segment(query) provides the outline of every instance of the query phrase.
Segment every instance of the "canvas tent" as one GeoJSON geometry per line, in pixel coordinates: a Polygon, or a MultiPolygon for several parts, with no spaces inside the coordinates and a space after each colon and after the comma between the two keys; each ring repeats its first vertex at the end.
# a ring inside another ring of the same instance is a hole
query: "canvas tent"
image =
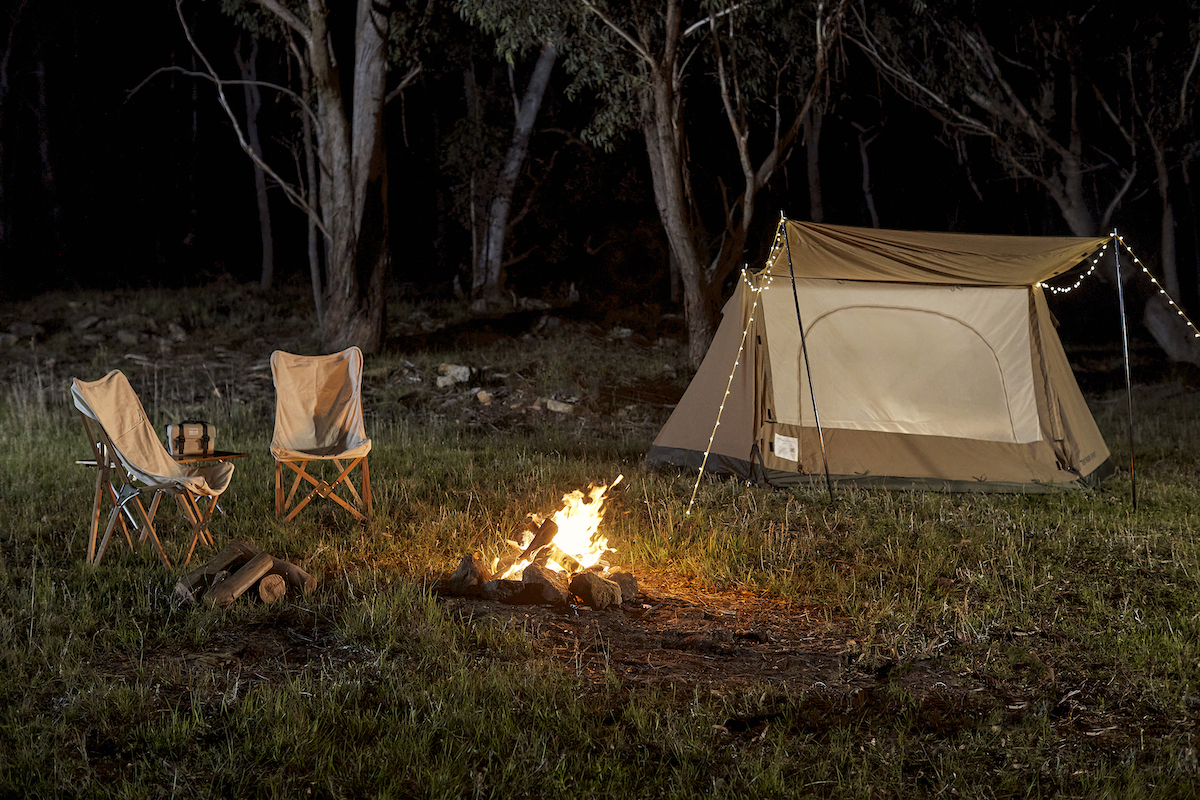
{"type": "Polygon", "coordinates": [[[1094,483],[1109,468],[1109,452],[1078,387],[1054,327],[1041,283],[1078,265],[1105,245],[1106,238],[1026,237],[887,231],[783,220],[764,269],[744,272],[700,369],[651,448],[647,462],[729,474],[778,486],[825,480],[825,465],[836,484],[956,491],[1053,491],[1094,483]],[[804,325],[803,348],[798,318],[804,325]]]}

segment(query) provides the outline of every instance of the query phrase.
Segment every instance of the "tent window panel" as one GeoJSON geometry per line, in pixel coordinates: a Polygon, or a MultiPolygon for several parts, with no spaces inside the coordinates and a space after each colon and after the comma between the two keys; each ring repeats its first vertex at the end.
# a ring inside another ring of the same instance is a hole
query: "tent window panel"
{"type": "MultiPolygon", "coordinates": [[[[824,427],[1024,443],[1040,440],[1030,353],[1027,291],[1020,289],[841,284],[802,281],[801,305],[817,404],[824,427]]],[[[795,309],[789,309],[793,341],[785,348],[776,348],[789,319],[768,305],[771,316],[769,336],[776,401],[782,422],[812,425],[813,411],[795,324],[795,309]],[[795,398],[789,405],[781,402],[781,391],[795,398]]]]}

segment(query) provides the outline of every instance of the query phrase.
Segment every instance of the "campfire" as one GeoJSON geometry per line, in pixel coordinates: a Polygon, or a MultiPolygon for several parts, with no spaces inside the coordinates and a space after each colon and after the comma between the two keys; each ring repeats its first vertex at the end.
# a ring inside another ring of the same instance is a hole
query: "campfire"
{"type": "Polygon", "coordinates": [[[611,484],[592,485],[586,490],[575,490],[563,496],[562,507],[551,515],[529,514],[506,541],[513,552],[486,565],[479,553],[465,556],[455,572],[439,584],[440,591],[456,595],[475,595],[507,603],[565,605],[577,598],[593,608],[600,609],[631,599],[637,592],[636,580],[630,572],[611,571],[606,554],[616,552],[598,531],[604,517],[606,496],[624,478],[620,474],[611,484]]]}
{"type": "Polygon", "coordinates": [[[622,481],[624,475],[619,475],[612,484],[589,487],[588,491],[576,490],[563,496],[563,506],[551,516],[530,515],[515,533],[520,536],[519,542],[511,539],[506,542],[520,553],[500,572],[501,559],[497,556],[492,565],[492,572],[500,579],[519,579],[526,567],[540,561],[549,570],[559,573],[576,572],[600,565],[605,566],[604,554],[613,550],[607,546],[607,539],[596,535],[603,518],[607,491],[622,481]]]}

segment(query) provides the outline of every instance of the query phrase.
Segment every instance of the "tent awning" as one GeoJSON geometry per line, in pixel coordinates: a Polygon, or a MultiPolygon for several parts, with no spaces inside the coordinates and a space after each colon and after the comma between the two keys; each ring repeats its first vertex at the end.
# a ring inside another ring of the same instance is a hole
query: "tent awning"
{"type": "MultiPolygon", "coordinates": [[[[785,224],[794,272],[797,278],[973,285],[1032,285],[1072,269],[1100,249],[1109,237],[1039,237],[895,231],[802,222],[787,220],[785,224]]],[[[788,250],[780,239],[768,259],[767,267],[771,276],[789,276],[788,250]]]]}

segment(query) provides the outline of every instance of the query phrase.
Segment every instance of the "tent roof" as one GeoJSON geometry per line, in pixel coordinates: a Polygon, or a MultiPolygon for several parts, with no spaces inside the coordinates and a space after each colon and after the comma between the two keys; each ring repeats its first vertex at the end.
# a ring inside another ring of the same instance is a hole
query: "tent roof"
{"type": "MultiPolygon", "coordinates": [[[[796,278],[1009,286],[1034,284],[1070,270],[1103,246],[1108,237],[1036,237],[882,230],[784,220],[796,278]]],[[[766,264],[771,276],[789,276],[788,251],[779,238],[766,264]]]]}

